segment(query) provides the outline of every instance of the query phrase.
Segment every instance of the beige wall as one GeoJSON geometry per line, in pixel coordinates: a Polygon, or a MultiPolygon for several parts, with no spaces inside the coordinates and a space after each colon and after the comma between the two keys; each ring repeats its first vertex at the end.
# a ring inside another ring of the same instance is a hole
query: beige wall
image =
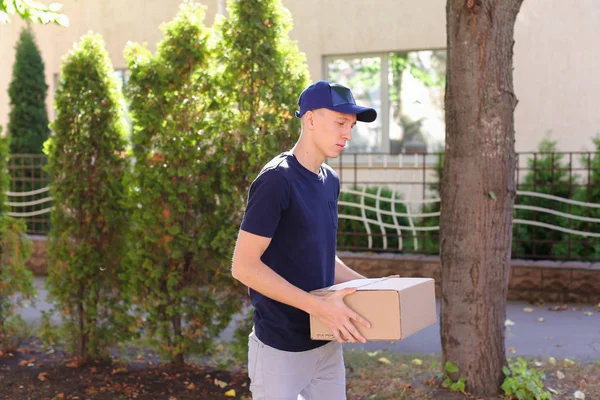
{"type": "MultiPolygon", "coordinates": [[[[180,0],[129,0],[125,2],[117,0],[61,0],[63,13],[69,17],[70,23],[68,28],[51,25],[46,26],[34,25],[34,33],[45,63],[46,81],[49,86],[48,107],[50,120],[53,120],[52,92],[54,88],[54,75],[59,73],[62,58],[85,33],[92,31],[102,34],[115,68],[126,68],[123,51],[127,42],[132,41],[142,43],[146,42],[151,50],[154,52],[156,43],[163,38],[158,25],[172,19],[177,12],[180,0]]],[[[14,60],[14,48],[24,23],[15,18],[10,24],[0,24],[0,96],[0,125],[5,128],[8,120],[9,106],[8,88],[12,75],[12,68],[14,60]]],[[[211,26],[218,8],[218,0],[202,0],[201,3],[207,6],[205,23],[211,26]]]]}
{"type": "Polygon", "coordinates": [[[405,50],[437,49],[446,47],[445,30],[445,0],[422,0],[417,3],[408,1],[386,0],[367,1],[361,0],[282,0],[294,18],[294,29],[291,36],[297,40],[302,51],[306,52],[311,76],[316,79],[321,78],[323,69],[322,62],[323,55],[337,55],[405,50]]]}
{"type": "Polygon", "coordinates": [[[533,150],[548,131],[552,131],[552,137],[559,140],[560,149],[566,151],[594,150],[590,137],[600,133],[600,0],[565,1],[561,0],[526,0],[518,17],[515,32],[515,63],[514,82],[519,103],[515,113],[516,122],[517,148],[523,150],[533,150]]]}
{"type": "MultiPolygon", "coordinates": [[[[600,23],[600,2],[596,0],[579,0],[575,2],[556,0],[526,0],[517,21],[515,37],[515,89],[519,102],[516,112],[517,151],[532,151],[549,130],[558,141],[560,149],[565,151],[592,150],[591,137],[600,132],[599,94],[600,90],[600,23]]],[[[389,0],[301,0],[282,0],[294,18],[292,38],[298,41],[301,50],[306,53],[312,80],[323,78],[323,56],[330,55],[363,54],[399,50],[435,49],[445,48],[445,0],[423,0],[416,2],[389,0]]],[[[91,29],[103,35],[116,68],[124,68],[123,49],[128,40],[148,43],[152,49],[161,36],[158,26],[175,15],[179,0],[132,0],[125,2],[114,0],[63,0],[64,11],[71,19],[71,27],[35,26],[35,33],[46,64],[47,81],[53,90],[53,75],[59,72],[61,58],[84,33],[91,29]]],[[[6,125],[9,102],[7,93],[14,57],[14,48],[22,23],[16,21],[0,27],[0,39],[3,45],[0,49],[0,125],[6,125]]],[[[208,8],[206,24],[211,25],[221,0],[201,0],[208,8]]],[[[52,111],[50,95],[47,106],[52,111]]]]}

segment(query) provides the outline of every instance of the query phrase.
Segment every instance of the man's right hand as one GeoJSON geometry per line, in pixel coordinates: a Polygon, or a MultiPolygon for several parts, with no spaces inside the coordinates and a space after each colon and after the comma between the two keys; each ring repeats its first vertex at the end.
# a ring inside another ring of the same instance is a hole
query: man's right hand
{"type": "Polygon", "coordinates": [[[370,329],[370,323],[347,306],[343,301],[344,297],[355,292],[357,288],[347,288],[324,296],[317,296],[317,306],[312,314],[324,323],[332,332],[336,340],[341,343],[349,341],[353,343],[365,343],[366,339],[361,334],[356,327],[353,322],[354,321],[370,329]]]}

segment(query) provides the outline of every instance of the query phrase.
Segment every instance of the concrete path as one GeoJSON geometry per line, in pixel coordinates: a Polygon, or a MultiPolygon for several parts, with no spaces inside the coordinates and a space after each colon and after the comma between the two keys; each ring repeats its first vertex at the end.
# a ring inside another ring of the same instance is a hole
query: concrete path
{"type": "MultiPolygon", "coordinates": [[[[543,307],[532,306],[524,302],[509,302],[507,306],[507,330],[506,345],[507,355],[516,356],[524,355],[540,357],[571,358],[587,362],[594,360],[600,360],[600,313],[592,306],[570,305],[567,311],[548,311],[552,304],[547,304],[543,307]],[[523,309],[534,309],[528,313],[523,309]],[[538,322],[538,318],[543,318],[543,322],[538,322]]],[[[346,345],[350,348],[360,348],[372,351],[382,349],[407,353],[441,353],[441,348],[439,318],[439,302],[438,305],[438,322],[431,326],[401,341],[393,342],[370,342],[363,345],[346,345]]]]}
{"type": "MultiPolygon", "coordinates": [[[[506,343],[507,355],[517,356],[522,355],[530,356],[563,358],[567,357],[586,362],[594,360],[600,360],[600,313],[593,306],[569,305],[568,309],[563,311],[550,311],[551,304],[540,307],[522,302],[509,302],[507,308],[507,334],[506,343]],[[543,318],[543,322],[538,322],[539,318],[543,318]]],[[[347,344],[346,348],[366,349],[370,351],[383,349],[407,353],[441,353],[439,318],[439,303],[438,305],[438,323],[427,328],[401,341],[393,342],[370,342],[363,345],[347,344]]],[[[25,308],[19,311],[28,322],[35,322],[39,320],[41,311],[50,309],[50,305],[46,301],[46,295],[43,278],[36,278],[36,285],[40,296],[35,307],[25,308]]],[[[222,335],[222,340],[230,340],[233,332],[233,327],[229,327],[222,335]]]]}

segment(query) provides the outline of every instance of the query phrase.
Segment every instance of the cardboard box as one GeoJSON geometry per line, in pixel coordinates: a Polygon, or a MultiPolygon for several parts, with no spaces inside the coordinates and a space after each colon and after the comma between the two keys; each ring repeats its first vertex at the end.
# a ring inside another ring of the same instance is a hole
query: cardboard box
{"type": "MultiPolygon", "coordinates": [[[[367,340],[398,340],[403,339],[435,323],[437,319],[434,280],[429,278],[380,278],[376,279],[359,279],[310,292],[317,295],[324,295],[328,293],[350,287],[357,288],[356,292],[344,298],[345,303],[356,312],[371,323],[371,328],[367,328],[355,322],[356,327],[367,340]]],[[[310,321],[311,340],[336,340],[329,328],[319,320],[311,315],[310,321]]]]}

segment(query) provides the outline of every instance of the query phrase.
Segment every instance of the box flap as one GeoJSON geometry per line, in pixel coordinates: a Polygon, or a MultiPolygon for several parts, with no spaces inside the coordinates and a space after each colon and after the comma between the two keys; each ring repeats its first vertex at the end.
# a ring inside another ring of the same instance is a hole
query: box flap
{"type": "Polygon", "coordinates": [[[383,278],[372,278],[358,279],[342,283],[318,290],[315,291],[325,291],[325,292],[341,290],[347,288],[357,288],[357,290],[392,290],[401,291],[407,288],[425,283],[434,280],[430,278],[395,278],[385,277],[383,278]]]}

